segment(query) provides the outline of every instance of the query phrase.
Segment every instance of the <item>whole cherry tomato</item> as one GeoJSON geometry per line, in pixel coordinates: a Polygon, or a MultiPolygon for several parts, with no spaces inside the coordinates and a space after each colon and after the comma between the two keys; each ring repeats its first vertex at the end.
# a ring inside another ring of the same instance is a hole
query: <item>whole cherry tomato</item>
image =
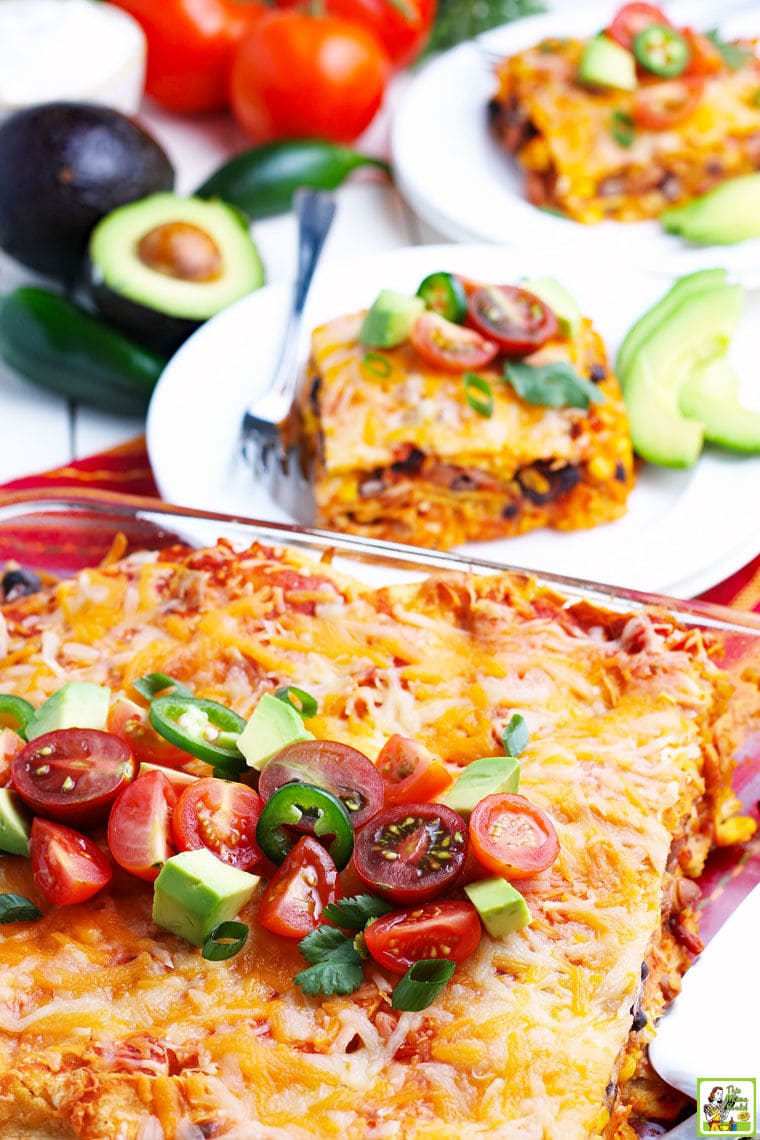
{"type": "Polygon", "coordinates": [[[252,29],[266,8],[259,0],[111,0],[114,4],[132,15],[142,27],[147,39],[146,92],[169,110],[189,113],[215,110],[226,107],[228,77],[234,51],[240,41],[252,29]]]}
{"type": "Polygon", "coordinates": [[[240,127],[258,143],[289,137],[318,137],[343,144],[352,141],[368,126],[381,104],[391,64],[378,40],[366,29],[334,17],[317,17],[298,11],[272,11],[261,18],[254,31],[243,40],[235,55],[230,78],[230,104],[240,127]]]}
{"type": "MultiPolygon", "coordinates": [[[[394,66],[400,68],[409,64],[418,57],[427,42],[436,14],[436,0],[325,0],[322,9],[325,14],[335,16],[363,26],[375,35],[383,46],[394,66]]],[[[303,0],[277,0],[277,8],[304,8],[303,0]]]]}

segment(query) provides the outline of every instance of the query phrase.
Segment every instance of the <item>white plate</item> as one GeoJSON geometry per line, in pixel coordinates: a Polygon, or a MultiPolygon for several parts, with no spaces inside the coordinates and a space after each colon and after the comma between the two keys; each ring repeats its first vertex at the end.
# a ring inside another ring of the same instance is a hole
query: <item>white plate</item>
{"type": "MultiPolygon", "coordinates": [[[[679,472],[645,465],[639,476],[625,517],[611,524],[576,532],[537,531],[517,538],[469,545],[463,549],[475,556],[529,568],[637,589],[690,597],[738,569],[760,549],[760,457],[739,457],[708,448],[693,469],[679,472]]],[[[283,285],[270,285],[243,299],[200,328],[168,364],[150,405],[147,433],[149,455],[162,497],[177,504],[275,521],[293,521],[255,483],[238,454],[237,441],[242,412],[249,399],[265,388],[274,366],[286,315],[289,290],[283,285]]],[[[630,324],[667,289],[667,281],[585,260],[583,266],[554,252],[519,253],[490,246],[443,245],[403,249],[319,269],[307,307],[302,356],[307,360],[309,329],[326,319],[370,305],[382,286],[413,293],[423,276],[435,270],[457,271],[486,281],[515,281],[522,275],[551,275],[561,280],[595,322],[613,354],[630,324]]],[[[760,297],[749,294],[751,308],[735,339],[735,359],[744,372],[757,378],[756,363],[760,353],[760,297]]]]}
{"type": "MultiPolygon", "coordinates": [[[[514,54],[549,36],[587,36],[601,29],[605,21],[603,7],[575,12],[563,4],[564,10],[511,23],[447,52],[420,71],[397,108],[392,125],[392,151],[396,182],[413,209],[440,233],[457,241],[487,241],[523,248],[551,246],[614,257],[624,265],[637,264],[652,272],[675,276],[717,263],[725,266],[748,283],[760,285],[760,238],[732,246],[696,247],[664,232],[657,221],[622,223],[608,221],[589,226],[539,210],[525,198],[523,173],[516,160],[501,147],[487,129],[487,105],[496,85],[484,53],[514,54]]],[[[722,22],[721,32],[728,37],[760,33],[758,9],[722,22]]]]}

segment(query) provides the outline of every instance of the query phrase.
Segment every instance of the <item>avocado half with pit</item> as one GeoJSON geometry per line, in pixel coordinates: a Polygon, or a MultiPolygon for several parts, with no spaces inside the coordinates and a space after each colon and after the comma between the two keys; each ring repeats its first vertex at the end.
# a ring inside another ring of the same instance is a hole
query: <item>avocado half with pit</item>
{"type": "Polygon", "coordinates": [[[111,212],[94,228],[89,247],[89,288],[96,307],[110,322],[141,343],[161,353],[170,354],[205,320],[263,284],[264,274],[261,259],[241,213],[221,201],[204,201],[162,192],[111,212]]]}

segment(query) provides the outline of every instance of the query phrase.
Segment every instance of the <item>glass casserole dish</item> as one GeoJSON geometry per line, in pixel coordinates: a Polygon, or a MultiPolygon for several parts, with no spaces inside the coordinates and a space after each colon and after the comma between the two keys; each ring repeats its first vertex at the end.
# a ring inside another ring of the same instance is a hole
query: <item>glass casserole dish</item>
{"type": "MultiPolygon", "coordinates": [[[[133,552],[166,550],[179,543],[192,547],[212,546],[219,537],[229,540],[235,550],[245,550],[251,543],[288,548],[339,575],[348,575],[372,590],[415,588],[432,575],[447,581],[462,575],[485,579],[510,573],[502,566],[402,547],[191,511],[140,499],[112,501],[98,494],[33,496],[24,494],[6,497],[0,505],[0,568],[10,560],[39,573],[47,583],[133,552]]],[[[712,606],[614,590],[597,584],[539,575],[534,579],[539,598],[553,599],[553,608],[538,616],[547,628],[577,620],[588,633],[589,644],[604,637],[599,631],[607,620],[612,629],[644,613],[656,621],[664,610],[688,634],[700,632],[722,644],[721,668],[734,683],[746,706],[740,710],[734,790],[750,815],[754,813],[760,785],[757,757],[760,746],[760,700],[751,701],[760,667],[760,621],[756,617],[712,606]]],[[[739,849],[725,846],[713,855],[701,880],[703,899],[699,929],[706,940],[760,877],[760,853],[756,839],[739,849]]],[[[264,1136],[267,1131],[235,1131],[226,1116],[215,1117],[217,1131],[197,1116],[183,1126],[188,1136],[215,1135],[264,1136]]],[[[393,1118],[375,1123],[366,1135],[392,1135],[393,1118]]],[[[515,581],[521,589],[530,576],[515,570],[515,581]]],[[[137,1072],[147,1076],[144,1059],[135,1063],[137,1072]]],[[[91,1136],[83,1127],[72,1135],[91,1136]]],[[[456,1135],[455,1129],[429,1135],[456,1135]]],[[[114,1135],[143,1135],[129,1130],[114,1135]]],[[[166,1130],[155,1135],[176,1135],[166,1130]]]]}

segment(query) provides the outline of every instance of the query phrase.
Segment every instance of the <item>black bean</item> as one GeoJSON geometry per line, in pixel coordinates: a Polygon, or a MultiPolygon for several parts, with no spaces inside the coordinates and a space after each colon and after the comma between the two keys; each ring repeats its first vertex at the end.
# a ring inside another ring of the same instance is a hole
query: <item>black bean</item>
{"type": "Polygon", "coordinates": [[[35,593],[41,589],[42,584],[38,575],[32,571],[20,568],[6,571],[0,582],[0,600],[7,601],[12,601],[18,598],[35,593]]]}
{"type": "Polygon", "coordinates": [[[596,363],[591,366],[589,373],[589,377],[592,382],[597,383],[604,381],[607,375],[607,370],[603,365],[596,363]]]}

